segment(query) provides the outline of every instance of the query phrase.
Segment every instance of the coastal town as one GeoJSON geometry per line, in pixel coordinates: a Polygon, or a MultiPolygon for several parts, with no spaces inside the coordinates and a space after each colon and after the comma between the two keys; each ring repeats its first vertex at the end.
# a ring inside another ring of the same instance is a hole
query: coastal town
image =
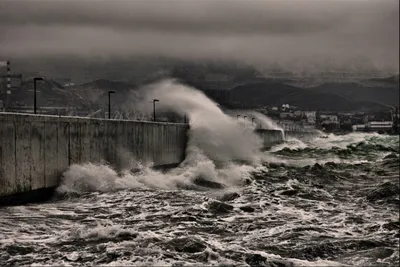
{"type": "Polygon", "coordinates": [[[385,112],[346,112],[324,111],[315,111],[303,110],[298,107],[287,104],[283,104],[282,106],[269,106],[255,110],[269,117],[278,123],[282,128],[287,130],[296,129],[302,129],[308,131],[318,129],[326,132],[341,133],[347,133],[355,131],[364,132],[372,132],[387,133],[398,132],[399,122],[399,111],[397,108],[389,109],[385,112]]]}

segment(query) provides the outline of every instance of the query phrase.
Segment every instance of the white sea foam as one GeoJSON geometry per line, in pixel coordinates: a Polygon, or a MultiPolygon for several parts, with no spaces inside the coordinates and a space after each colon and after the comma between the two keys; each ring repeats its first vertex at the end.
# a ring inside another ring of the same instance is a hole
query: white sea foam
{"type": "MultiPolygon", "coordinates": [[[[161,100],[158,104],[158,109],[171,111],[188,116],[190,123],[190,135],[186,158],[180,167],[166,173],[162,173],[151,169],[151,164],[144,165],[137,162],[130,155],[129,151],[120,151],[120,157],[123,158],[122,170],[118,174],[112,167],[102,164],[87,164],[73,165],[64,173],[62,185],[58,188],[59,192],[111,191],[127,188],[136,188],[144,186],[152,188],[171,189],[184,186],[189,186],[194,178],[201,177],[207,180],[221,183],[229,186],[233,186],[244,179],[252,171],[261,166],[263,157],[260,151],[263,145],[262,140],[254,133],[252,128],[240,125],[236,119],[225,113],[212,101],[201,92],[195,89],[178,83],[173,80],[166,80],[143,88],[143,97],[141,103],[147,103],[156,98],[161,100]],[[134,167],[140,171],[134,174],[130,171],[134,167]],[[240,164],[236,162],[247,162],[240,164]]],[[[266,117],[255,112],[248,112],[250,116],[254,116],[266,126],[278,129],[276,125],[266,117]]],[[[134,103],[135,109],[140,108],[146,111],[148,105],[134,103]]]]}
{"type": "MultiPolygon", "coordinates": [[[[120,156],[124,158],[121,170],[117,171],[105,164],[89,164],[73,165],[64,175],[63,185],[58,189],[67,192],[79,192],[96,191],[71,198],[9,208],[0,208],[0,258],[5,265],[27,265],[38,262],[37,266],[74,265],[131,266],[196,266],[203,265],[208,266],[245,265],[250,255],[259,254],[253,260],[283,261],[296,266],[373,266],[379,263],[387,263],[388,267],[398,263],[398,245],[395,229],[386,229],[385,224],[399,220],[396,206],[365,201],[365,195],[378,185],[387,181],[395,183],[398,176],[377,177],[372,175],[364,179],[356,176],[357,166],[349,176],[344,172],[338,183],[333,180],[325,184],[323,177],[309,173],[299,172],[297,176],[294,168],[266,168],[250,162],[240,164],[232,160],[223,161],[212,159],[199,147],[192,146],[189,156],[181,166],[166,173],[155,171],[147,164],[137,162],[125,150],[120,156]],[[193,178],[198,176],[227,185],[225,190],[200,191],[190,190],[175,190],[184,185],[192,185],[193,178]],[[227,192],[239,193],[239,197],[229,202],[233,209],[225,213],[214,213],[209,206],[227,192]],[[234,187],[245,177],[250,177],[251,172],[258,172],[252,183],[247,186],[234,187]],[[377,243],[377,248],[356,247],[363,240],[370,240],[377,243]],[[186,245],[198,250],[194,253],[182,252],[181,248],[186,245]],[[187,240],[186,244],[170,244],[177,239],[187,240]],[[243,211],[244,206],[255,208],[253,212],[243,211]],[[294,191],[293,195],[283,194],[289,190],[294,191]],[[131,173],[132,167],[139,172],[131,173]],[[310,176],[304,181],[304,175],[310,176]],[[132,188],[136,190],[118,190],[132,188]],[[389,255],[391,249],[394,253],[389,255]]],[[[332,158],[313,158],[308,154],[298,159],[294,157],[279,158],[276,153],[266,153],[262,160],[282,162],[295,165],[319,163],[332,158]]],[[[316,143],[289,140],[285,145],[293,149],[308,147],[312,148],[316,143]]],[[[365,135],[362,141],[386,145],[384,136],[365,135]]],[[[331,136],[344,146],[349,142],[346,137],[331,136]]],[[[352,142],[358,142],[359,134],[355,134],[352,142]]],[[[328,139],[321,139],[322,144],[328,139]]],[[[276,150],[286,147],[282,145],[276,150]]]]}
{"type": "Polygon", "coordinates": [[[238,125],[237,119],[230,116],[224,113],[217,104],[208,98],[201,92],[193,88],[178,83],[173,80],[167,80],[149,86],[144,89],[146,93],[144,103],[148,102],[155,98],[160,99],[158,104],[159,108],[175,112],[182,115],[186,114],[190,120],[190,129],[189,152],[194,147],[201,150],[209,159],[220,161],[245,160],[251,163],[257,163],[259,160],[259,151],[263,144],[261,139],[250,129],[238,125]]]}

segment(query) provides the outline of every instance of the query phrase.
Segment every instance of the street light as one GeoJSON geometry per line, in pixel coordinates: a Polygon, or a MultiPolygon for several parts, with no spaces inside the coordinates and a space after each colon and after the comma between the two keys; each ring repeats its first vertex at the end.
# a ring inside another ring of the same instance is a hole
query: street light
{"type": "Polygon", "coordinates": [[[252,126],[254,126],[254,122],[255,118],[252,118],[252,126]]]}
{"type": "Polygon", "coordinates": [[[37,112],[37,102],[36,91],[37,93],[36,85],[36,81],[42,80],[44,79],[40,77],[36,77],[33,79],[34,83],[34,114],[38,113],[37,112]]]}
{"type": "Polygon", "coordinates": [[[153,121],[156,121],[156,117],[155,104],[156,102],[160,102],[159,101],[158,99],[154,99],[153,102],[153,121]]]}
{"type": "Polygon", "coordinates": [[[111,94],[116,93],[116,91],[115,90],[112,90],[108,91],[108,119],[111,119],[111,94]]]}

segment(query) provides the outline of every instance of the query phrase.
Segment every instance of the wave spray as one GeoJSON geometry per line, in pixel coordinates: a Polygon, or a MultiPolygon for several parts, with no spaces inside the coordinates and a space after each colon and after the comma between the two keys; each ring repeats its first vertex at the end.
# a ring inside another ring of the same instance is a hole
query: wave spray
{"type": "Polygon", "coordinates": [[[118,172],[106,165],[89,164],[73,165],[64,174],[63,183],[58,190],[62,192],[98,191],[117,190],[125,188],[147,187],[156,188],[191,188],[199,179],[218,183],[227,186],[234,185],[249,177],[251,172],[259,168],[263,168],[261,165],[263,158],[261,150],[263,142],[254,131],[254,127],[244,127],[236,118],[224,113],[218,105],[194,88],[180,84],[174,80],[165,80],[142,88],[140,102],[133,103],[134,108],[150,113],[150,103],[154,99],[158,99],[157,110],[170,111],[187,116],[190,122],[189,139],[186,158],[179,167],[164,173],[153,170],[147,165],[139,165],[133,159],[131,166],[118,172]],[[130,172],[134,165],[136,173],[130,172]]]}

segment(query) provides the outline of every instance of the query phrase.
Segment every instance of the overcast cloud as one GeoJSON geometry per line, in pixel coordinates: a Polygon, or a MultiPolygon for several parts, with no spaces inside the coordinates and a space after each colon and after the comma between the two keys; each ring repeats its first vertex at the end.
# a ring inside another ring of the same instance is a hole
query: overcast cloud
{"type": "Polygon", "coordinates": [[[289,67],[297,63],[306,66],[315,62],[334,61],[336,65],[345,65],[357,58],[367,59],[378,68],[399,69],[399,0],[223,0],[127,0],[123,1],[115,0],[46,0],[0,0],[0,56],[19,58],[29,57],[78,56],[89,57],[100,56],[104,57],[123,56],[164,56],[185,59],[234,59],[256,64],[262,64],[276,61],[289,67]]]}

